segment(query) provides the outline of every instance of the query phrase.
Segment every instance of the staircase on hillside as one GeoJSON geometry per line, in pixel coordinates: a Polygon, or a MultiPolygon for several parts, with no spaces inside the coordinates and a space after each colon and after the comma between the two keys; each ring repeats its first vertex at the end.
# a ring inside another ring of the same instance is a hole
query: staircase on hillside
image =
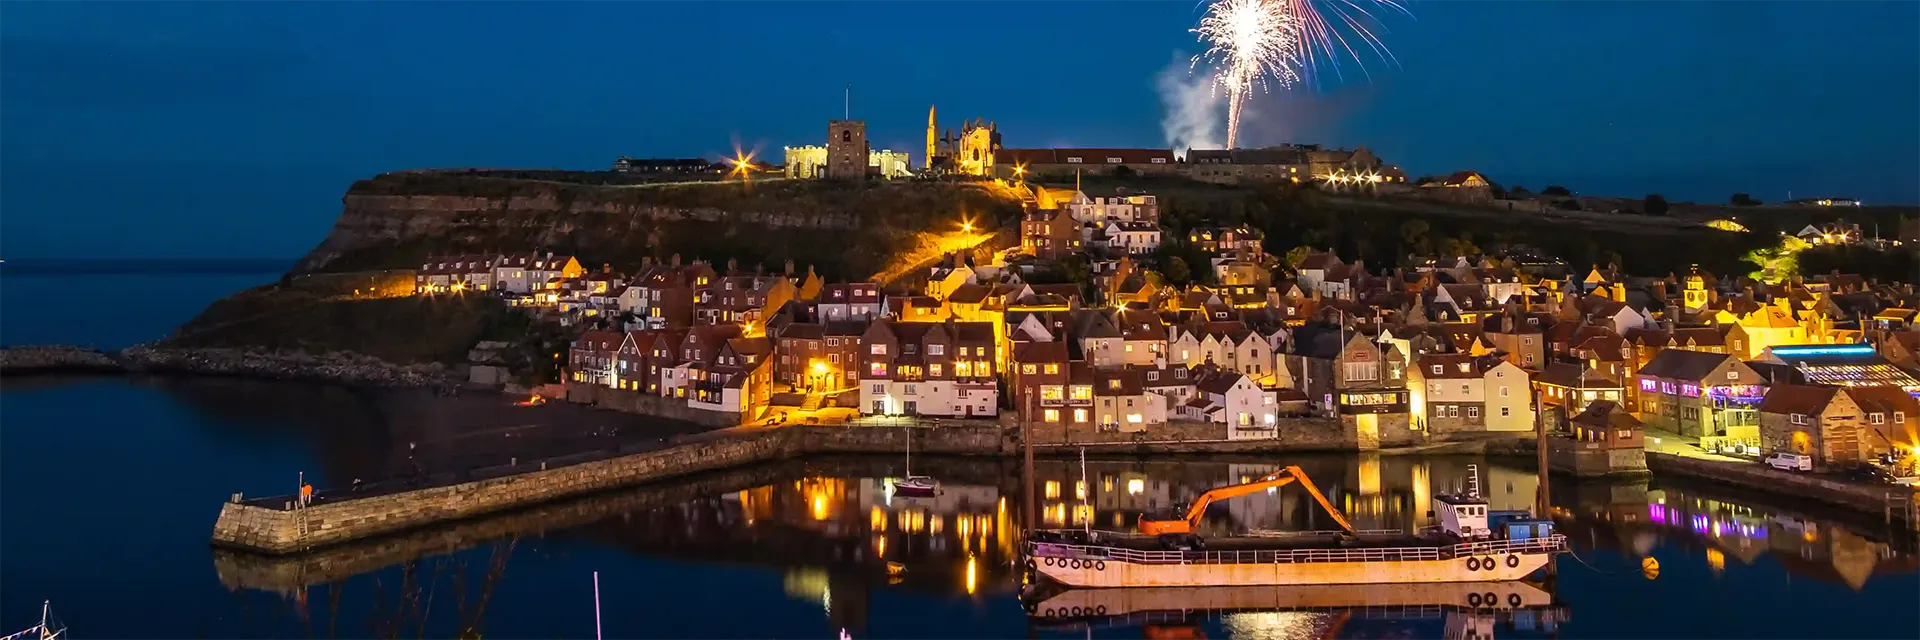
{"type": "Polygon", "coordinates": [[[799,409],[800,411],[809,412],[819,409],[825,399],[825,393],[808,393],[799,409]]]}

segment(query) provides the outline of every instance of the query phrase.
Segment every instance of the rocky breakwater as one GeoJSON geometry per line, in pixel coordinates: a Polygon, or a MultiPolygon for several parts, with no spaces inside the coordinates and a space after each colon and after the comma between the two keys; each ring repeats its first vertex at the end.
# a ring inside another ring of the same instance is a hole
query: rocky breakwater
{"type": "Polygon", "coordinates": [[[130,348],[118,354],[126,370],[137,372],[174,373],[327,382],[363,386],[400,387],[421,387],[445,384],[447,379],[445,366],[437,363],[401,365],[354,353],[319,353],[216,348],[157,348],[145,346],[130,348]]]}
{"type": "Polygon", "coordinates": [[[115,372],[124,370],[123,364],[112,354],[91,348],[63,345],[39,345],[7,348],[0,348],[0,375],[19,375],[69,373],[115,372]]]}

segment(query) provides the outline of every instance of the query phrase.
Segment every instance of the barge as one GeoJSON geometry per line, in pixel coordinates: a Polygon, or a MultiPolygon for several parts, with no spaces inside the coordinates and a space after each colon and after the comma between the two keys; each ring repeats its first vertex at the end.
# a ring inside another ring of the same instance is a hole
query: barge
{"type": "Polygon", "coordinates": [[[1518,581],[1547,566],[1554,556],[1567,550],[1565,537],[1552,532],[1552,522],[1533,519],[1523,512],[1490,512],[1474,481],[1466,494],[1436,496],[1432,505],[1440,526],[1411,533],[1398,530],[1362,531],[1354,529],[1297,467],[1288,467],[1257,482],[1214,489],[1203,494],[1185,514],[1175,517],[1142,515],[1139,534],[1092,531],[1035,531],[1024,544],[1028,571],[1036,577],[1075,588],[1164,587],[1176,588],[1491,582],[1518,581]],[[1208,505],[1216,501],[1278,487],[1298,482],[1342,528],[1337,531],[1202,539],[1194,532],[1208,505]]]}
{"type": "Polygon", "coordinates": [[[1029,616],[1043,622],[1138,619],[1148,619],[1199,612],[1215,614],[1266,611],[1306,611],[1393,610],[1533,611],[1553,615],[1561,609],[1548,589],[1529,581],[1422,584],[1386,584],[1238,587],[1094,589],[1033,588],[1023,600],[1029,616]]]}

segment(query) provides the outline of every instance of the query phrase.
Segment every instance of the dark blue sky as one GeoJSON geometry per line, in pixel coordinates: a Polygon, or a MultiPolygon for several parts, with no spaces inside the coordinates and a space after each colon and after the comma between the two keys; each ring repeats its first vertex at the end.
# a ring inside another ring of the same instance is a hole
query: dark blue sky
{"type": "MultiPolygon", "coordinates": [[[[604,167],[615,155],[680,156],[725,153],[736,139],[776,156],[781,145],[816,143],[842,108],[842,86],[853,83],[853,117],[868,120],[874,143],[920,154],[926,107],[938,103],[944,127],[974,116],[997,120],[1009,146],[1166,146],[1155,76],[1197,49],[1186,31],[1200,15],[1193,2],[739,3],[42,3],[0,2],[0,257],[298,256],[324,236],[351,181],[386,170],[427,166],[604,167]]],[[[1920,2],[1439,2],[1383,19],[1398,65],[1368,59],[1369,80],[1353,72],[1291,95],[1260,97],[1242,146],[1287,141],[1367,146],[1416,175],[1474,168],[1505,184],[1538,188],[1551,180],[1588,193],[1721,201],[1737,190],[1774,202],[1788,195],[1854,195],[1875,202],[1920,203],[1920,2]]]]}

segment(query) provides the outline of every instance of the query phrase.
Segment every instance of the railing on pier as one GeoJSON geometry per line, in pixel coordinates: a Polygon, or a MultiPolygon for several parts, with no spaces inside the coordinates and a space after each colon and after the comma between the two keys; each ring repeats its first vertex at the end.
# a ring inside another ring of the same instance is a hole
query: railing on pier
{"type": "Polygon", "coordinates": [[[1031,543],[1032,555],[1037,557],[1099,559],[1150,565],[1271,564],[1343,562],[1430,561],[1495,554],[1531,554],[1563,552],[1567,549],[1566,537],[1557,534],[1546,538],[1461,543],[1444,547],[1422,546],[1322,549],[1206,551],[1147,551],[1115,547],[1039,542],[1031,543]]]}

